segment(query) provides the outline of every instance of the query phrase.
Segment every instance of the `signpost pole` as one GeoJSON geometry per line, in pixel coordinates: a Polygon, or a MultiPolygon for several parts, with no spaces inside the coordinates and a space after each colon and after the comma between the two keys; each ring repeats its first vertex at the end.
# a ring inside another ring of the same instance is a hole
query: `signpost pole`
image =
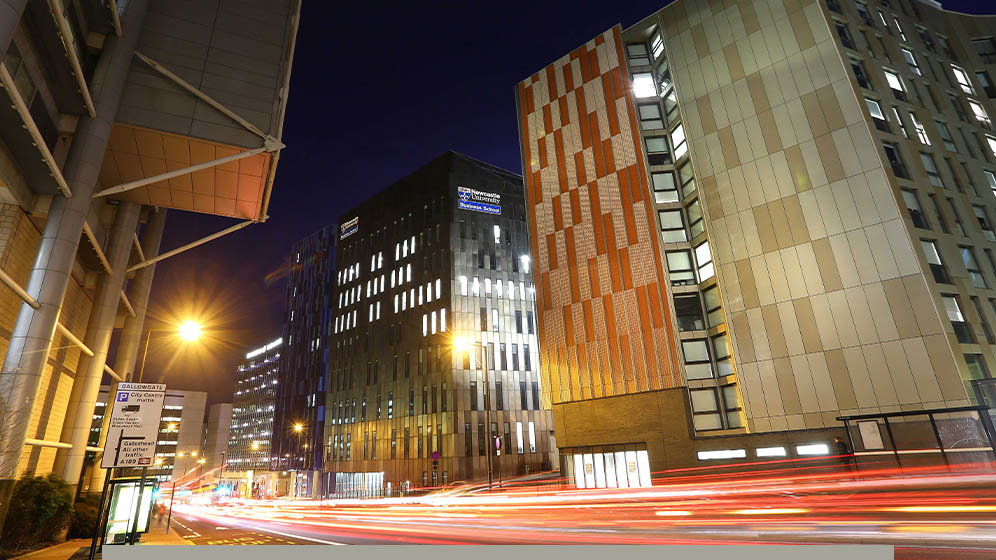
{"type": "Polygon", "coordinates": [[[166,529],[166,534],[168,534],[170,527],[173,502],[175,496],[176,488],[174,479],[172,487],[169,510],[166,529]]]}
{"type": "Polygon", "coordinates": [[[134,510],[131,530],[128,537],[128,545],[135,545],[138,526],[139,516],[142,510],[142,502],[144,495],[148,467],[143,467],[138,492],[138,499],[134,510]]]}
{"type": "Polygon", "coordinates": [[[97,522],[94,533],[92,538],[88,556],[88,560],[94,560],[98,539],[98,538],[102,531],[102,523],[104,516],[104,510],[108,491],[110,483],[110,475],[113,473],[107,473],[104,479],[103,487],[98,514],[97,522]]]}

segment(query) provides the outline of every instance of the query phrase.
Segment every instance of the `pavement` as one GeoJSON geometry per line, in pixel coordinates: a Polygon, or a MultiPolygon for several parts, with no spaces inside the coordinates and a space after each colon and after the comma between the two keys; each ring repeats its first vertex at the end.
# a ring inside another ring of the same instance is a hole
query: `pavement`
{"type": "MultiPolygon", "coordinates": [[[[66,541],[19,556],[14,557],[10,560],[85,560],[88,556],[91,539],[71,539],[66,541]]],[[[137,545],[190,545],[194,544],[177,532],[175,524],[167,535],[165,524],[161,525],[152,527],[149,532],[143,535],[137,545]]],[[[102,558],[99,550],[95,558],[102,558]]],[[[110,546],[125,546],[123,545],[106,545],[110,546]]],[[[271,544],[285,544],[283,543],[267,543],[271,544]]]]}

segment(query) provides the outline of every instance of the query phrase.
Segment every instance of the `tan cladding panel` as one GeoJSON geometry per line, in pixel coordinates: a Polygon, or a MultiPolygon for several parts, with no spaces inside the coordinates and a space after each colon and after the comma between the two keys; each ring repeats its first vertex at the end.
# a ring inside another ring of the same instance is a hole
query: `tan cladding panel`
{"type": "Polygon", "coordinates": [[[665,44],[697,176],[704,193],[703,208],[730,330],[750,431],[834,427],[838,415],[963,404],[967,402],[950,347],[945,344],[945,326],[936,310],[886,172],[830,30],[827,13],[816,0],[711,3],[682,0],[661,10],[665,44]]]}
{"type": "Polygon", "coordinates": [[[662,262],[645,168],[618,27],[605,32],[520,83],[517,89],[525,184],[529,205],[533,250],[539,275],[538,298],[542,374],[550,389],[553,404],[671,388],[681,384],[675,337],[662,283],[662,262]]]}
{"type": "MultiPolygon", "coordinates": [[[[70,392],[81,354],[78,347],[57,333],[53,341],[48,361],[42,376],[29,424],[27,438],[52,441],[59,441],[70,392]]],[[[40,229],[19,206],[0,204],[0,267],[20,285],[26,286],[41,238],[40,229]]],[[[79,338],[83,339],[92,301],[73,275],[68,285],[59,321],[79,338]]],[[[22,301],[4,286],[0,287],[0,355],[5,355],[22,301]]],[[[55,458],[55,447],[27,447],[17,468],[18,475],[50,472],[55,458]]]]}

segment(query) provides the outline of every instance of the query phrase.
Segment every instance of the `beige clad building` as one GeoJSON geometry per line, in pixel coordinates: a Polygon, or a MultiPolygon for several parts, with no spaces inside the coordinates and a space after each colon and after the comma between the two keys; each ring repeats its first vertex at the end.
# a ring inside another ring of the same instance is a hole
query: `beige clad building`
{"type": "MultiPolygon", "coordinates": [[[[725,459],[743,461],[834,452],[833,437],[845,435],[840,417],[973,405],[971,380],[991,377],[996,309],[996,240],[991,221],[996,209],[996,132],[991,131],[996,19],[947,12],[938,3],[906,0],[856,2],[852,0],[678,1],[626,29],[610,29],[520,83],[517,90],[524,172],[536,260],[542,370],[551,387],[557,439],[568,471],[595,485],[623,483],[619,452],[646,450],[651,471],[725,459]]],[[[940,429],[945,446],[961,438],[982,449],[990,443],[978,421],[940,429]]],[[[852,432],[856,450],[877,449],[874,431],[891,447],[884,429],[852,432]]]]}

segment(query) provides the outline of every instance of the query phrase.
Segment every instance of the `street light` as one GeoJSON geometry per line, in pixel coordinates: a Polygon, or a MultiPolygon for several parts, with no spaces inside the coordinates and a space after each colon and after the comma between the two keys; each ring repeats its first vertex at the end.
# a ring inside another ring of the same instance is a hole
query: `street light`
{"type": "MultiPolygon", "coordinates": [[[[490,434],[491,426],[490,417],[490,388],[488,363],[487,346],[481,342],[470,342],[466,337],[454,337],[453,342],[453,347],[460,352],[469,352],[472,346],[481,348],[484,376],[484,400],[487,440],[491,439],[490,434]]],[[[488,490],[490,491],[492,487],[492,474],[493,470],[492,461],[492,452],[493,442],[486,440],[485,447],[486,447],[487,459],[488,490]]]]}
{"type": "Polygon", "coordinates": [[[202,328],[200,324],[191,320],[187,320],[178,326],[175,331],[172,329],[151,329],[147,330],[143,354],[141,363],[136,381],[141,382],[148,353],[151,336],[153,332],[174,332],[179,335],[182,340],[186,342],[192,342],[198,340],[202,333],[202,328]]]}
{"type": "MultiPolygon", "coordinates": [[[[302,449],[302,435],[304,427],[302,423],[298,422],[293,425],[293,429],[297,434],[298,444],[298,448],[295,455],[301,458],[300,464],[303,470],[303,457],[301,457],[302,449]]],[[[299,468],[293,468],[295,482],[295,498],[300,494],[299,477],[299,468]]]]}

